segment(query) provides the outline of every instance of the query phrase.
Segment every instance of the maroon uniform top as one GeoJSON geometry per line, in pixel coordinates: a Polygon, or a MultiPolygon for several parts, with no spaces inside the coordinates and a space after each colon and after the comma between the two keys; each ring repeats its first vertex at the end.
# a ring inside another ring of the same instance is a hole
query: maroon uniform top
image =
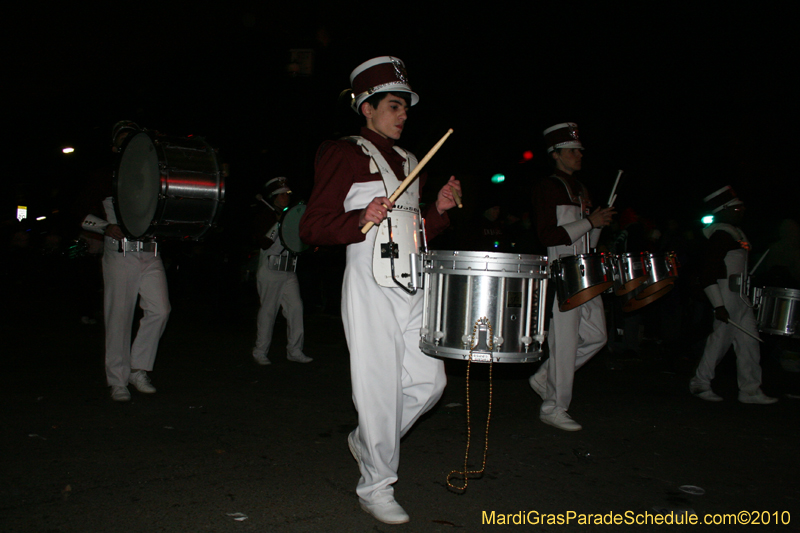
{"type": "MultiPolygon", "coordinates": [[[[366,237],[359,226],[360,209],[344,212],[344,202],[353,184],[382,180],[380,172],[370,173],[370,157],[353,141],[343,139],[323,143],[317,151],[315,169],[315,182],[307,207],[300,224],[300,237],[306,243],[313,245],[349,244],[364,241],[366,237]]],[[[375,145],[401,182],[404,178],[403,166],[405,159],[393,148],[394,142],[364,127],[360,131],[361,136],[375,145]]],[[[434,238],[450,223],[446,213],[440,215],[434,205],[430,204],[422,211],[428,240],[434,238]]],[[[420,192],[425,183],[426,173],[419,173],[420,192]]],[[[388,196],[395,191],[389,191],[388,196]]]]}
{"type": "Polygon", "coordinates": [[[565,229],[558,224],[556,207],[560,205],[572,205],[580,207],[580,203],[572,199],[562,181],[555,176],[561,177],[568,183],[575,198],[581,193],[586,201],[589,201],[588,193],[583,185],[570,175],[556,169],[554,175],[540,181],[535,187],[533,202],[535,210],[538,236],[542,244],[547,247],[571,245],[572,241],[565,229]]]}

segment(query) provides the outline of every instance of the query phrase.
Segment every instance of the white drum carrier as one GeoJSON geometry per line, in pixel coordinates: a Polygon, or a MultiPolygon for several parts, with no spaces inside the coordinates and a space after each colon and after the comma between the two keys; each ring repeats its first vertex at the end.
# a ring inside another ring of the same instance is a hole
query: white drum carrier
{"type": "Polygon", "coordinates": [[[546,336],[545,325],[545,306],[548,277],[547,258],[542,256],[484,252],[452,251],[432,251],[423,255],[422,263],[425,291],[420,346],[421,350],[428,355],[457,359],[470,360],[477,362],[535,362],[542,358],[542,345],[546,336]]]}

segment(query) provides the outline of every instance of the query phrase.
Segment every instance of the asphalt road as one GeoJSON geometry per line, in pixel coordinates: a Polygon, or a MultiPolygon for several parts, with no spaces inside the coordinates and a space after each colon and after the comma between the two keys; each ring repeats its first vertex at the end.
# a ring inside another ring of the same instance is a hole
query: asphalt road
{"type": "Polygon", "coordinates": [[[466,442],[466,362],[447,360],[449,383],[442,401],[404,438],[396,497],[412,517],[409,525],[385,526],[360,510],[354,490],[359,475],[345,439],[357,420],[350,396],[348,356],[339,316],[314,313],[306,316],[306,354],[315,359],[310,365],[286,361],[282,318],[268,367],[258,367],[250,358],[257,302],[244,290],[232,308],[222,308],[181,291],[173,292],[173,310],[151,378],[159,392],[148,396],[133,391],[131,403],[112,403],[103,377],[103,325],[81,326],[68,299],[22,304],[2,322],[3,371],[0,375],[1,423],[0,458],[0,532],[179,532],[474,531],[502,528],[501,522],[559,513],[570,525],[528,523],[517,527],[527,531],[687,531],[683,525],[579,525],[579,519],[655,520],[654,516],[733,514],[747,510],[772,523],[754,531],[800,531],[800,470],[797,457],[800,375],[783,371],[774,359],[764,357],[764,391],[781,399],[777,405],[757,406],[737,403],[734,361],[729,355],[720,367],[715,389],[727,401],[709,403],[688,395],[688,381],[696,360],[689,347],[666,350],[650,343],[637,356],[623,357],[604,351],[577,373],[571,414],[585,429],[571,434],[545,425],[536,419],[540,402],[526,381],[538,364],[507,364],[489,365],[472,365],[469,379],[471,426],[470,468],[480,469],[490,390],[491,414],[485,473],[459,494],[445,485],[448,472],[463,468],[466,442]]]}

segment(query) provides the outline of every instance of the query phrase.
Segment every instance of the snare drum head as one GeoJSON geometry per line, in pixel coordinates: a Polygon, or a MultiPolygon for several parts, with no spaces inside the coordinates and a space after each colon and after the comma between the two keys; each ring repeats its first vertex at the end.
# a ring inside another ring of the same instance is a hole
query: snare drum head
{"type": "Polygon", "coordinates": [[[291,252],[296,253],[300,253],[305,251],[310,247],[300,239],[299,231],[300,221],[306,209],[306,205],[302,202],[284,211],[283,216],[282,214],[279,230],[280,239],[285,248],[291,252]]]}
{"type": "Polygon", "coordinates": [[[129,137],[123,148],[115,178],[115,206],[119,225],[129,237],[135,239],[140,238],[146,234],[156,213],[160,183],[160,174],[158,158],[155,147],[149,135],[143,131],[129,137]]]}

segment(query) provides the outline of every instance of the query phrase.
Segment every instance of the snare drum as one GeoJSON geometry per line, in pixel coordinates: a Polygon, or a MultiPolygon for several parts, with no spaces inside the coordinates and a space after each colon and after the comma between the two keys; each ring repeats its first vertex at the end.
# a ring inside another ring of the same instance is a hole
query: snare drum
{"type": "Polygon", "coordinates": [[[798,329],[798,321],[800,317],[800,290],[770,287],[764,287],[760,293],[757,320],[759,330],[766,333],[794,337],[800,337],[800,329],[798,329]]]}
{"type": "Polygon", "coordinates": [[[655,294],[664,294],[663,289],[673,284],[678,276],[678,269],[677,258],[674,252],[660,253],[650,253],[646,252],[643,254],[644,260],[646,277],[644,281],[641,285],[641,290],[636,296],[637,299],[642,300],[646,299],[655,294]]]}
{"type": "Polygon", "coordinates": [[[645,253],[625,253],[616,255],[611,258],[612,275],[614,283],[615,293],[618,295],[623,295],[632,291],[638,287],[646,280],[645,267],[645,253]]]}
{"type": "Polygon", "coordinates": [[[534,362],[541,359],[542,344],[546,335],[544,328],[546,291],[548,279],[546,257],[505,253],[456,251],[432,251],[422,257],[425,290],[420,345],[421,350],[428,355],[463,360],[478,362],[534,362]]]}
{"type": "Polygon", "coordinates": [[[280,222],[278,231],[281,242],[286,249],[293,253],[298,254],[307,250],[310,247],[300,239],[299,232],[300,221],[306,209],[305,203],[301,202],[283,212],[280,222]]]}
{"type": "Polygon", "coordinates": [[[567,311],[585,303],[597,296],[612,286],[614,282],[612,277],[611,258],[608,254],[598,253],[562,257],[554,261],[551,266],[551,276],[555,282],[560,311],[567,311]]]}
{"type": "Polygon", "coordinates": [[[174,138],[157,136],[145,130],[126,137],[114,179],[114,194],[116,215],[120,226],[130,239],[157,237],[199,240],[214,223],[219,214],[225,191],[224,177],[220,169],[216,151],[200,138],[174,138]]]}

